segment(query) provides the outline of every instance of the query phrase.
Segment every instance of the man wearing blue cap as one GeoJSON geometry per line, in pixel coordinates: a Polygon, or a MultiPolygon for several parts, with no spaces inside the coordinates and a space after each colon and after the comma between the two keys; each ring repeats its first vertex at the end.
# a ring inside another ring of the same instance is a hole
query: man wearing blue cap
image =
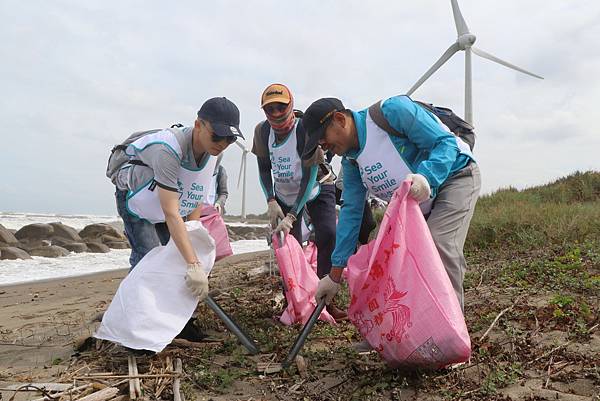
{"type": "Polygon", "coordinates": [[[306,157],[319,146],[343,157],[342,162],[344,181],[344,204],[340,213],[336,235],[336,245],[332,255],[332,268],[330,274],[322,278],[317,289],[316,298],[330,301],[338,290],[342,271],[355,248],[367,192],[375,197],[388,201],[404,180],[412,181],[409,195],[419,202],[432,236],[461,306],[463,307],[463,279],[466,268],[463,247],[480,188],[480,173],[468,145],[455,135],[431,112],[406,96],[395,96],[357,112],[346,109],[340,100],[335,98],[323,98],[316,101],[306,110],[302,121],[309,138],[305,146],[306,157]]]}
{"type": "Polygon", "coordinates": [[[188,266],[186,281],[191,291],[202,300],[208,295],[208,280],[188,236],[184,220],[199,218],[202,206],[209,193],[213,174],[218,167],[220,154],[239,137],[243,137],[239,129],[239,111],[234,103],[223,97],[208,99],[202,106],[192,127],[159,129],[135,133],[122,143],[114,148],[107,169],[107,174],[116,187],[117,210],[124,223],[125,231],[132,248],[130,263],[132,268],[152,249],[161,244],[167,244],[170,235],[188,266]]]}

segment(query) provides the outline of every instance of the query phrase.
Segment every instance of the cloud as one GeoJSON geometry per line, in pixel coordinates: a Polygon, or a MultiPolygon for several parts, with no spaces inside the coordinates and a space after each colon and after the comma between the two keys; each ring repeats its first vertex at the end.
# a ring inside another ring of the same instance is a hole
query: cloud
{"type": "MultiPolygon", "coordinates": [[[[293,4],[277,1],[179,2],[175,4],[156,1],[26,2],[11,0],[0,2],[0,13],[6,17],[0,29],[0,57],[0,85],[6,95],[0,101],[3,145],[0,166],[4,179],[0,210],[76,213],[115,213],[111,186],[103,173],[110,148],[135,131],[168,126],[176,122],[190,124],[205,98],[224,95],[235,101],[242,113],[242,129],[251,148],[253,128],[263,117],[259,105],[260,92],[271,82],[283,82],[293,89],[298,107],[305,108],[319,96],[339,96],[349,108],[362,108],[381,98],[405,92],[456,38],[450,3],[431,0],[416,2],[343,2],[309,0],[293,4]]],[[[473,58],[474,113],[478,137],[476,156],[482,168],[485,192],[505,185],[535,185],[578,169],[597,168],[596,106],[599,102],[600,84],[594,77],[600,66],[598,46],[600,3],[593,1],[543,4],[532,0],[508,0],[491,7],[484,2],[461,0],[460,5],[471,31],[477,35],[477,46],[501,58],[546,77],[542,82],[477,57],[473,58]]],[[[463,111],[464,57],[460,52],[415,92],[415,97],[463,111]]],[[[236,188],[241,151],[231,146],[223,159],[230,178],[229,212],[240,212],[241,196],[236,188]]],[[[259,187],[254,155],[248,155],[248,212],[264,212],[265,202],[259,187]]]]}

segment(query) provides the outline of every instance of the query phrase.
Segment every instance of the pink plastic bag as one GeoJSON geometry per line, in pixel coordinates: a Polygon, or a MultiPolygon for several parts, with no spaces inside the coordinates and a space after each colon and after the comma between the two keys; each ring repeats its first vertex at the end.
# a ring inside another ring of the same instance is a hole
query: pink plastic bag
{"type": "Polygon", "coordinates": [[[210,206],[204,206],[202,212],[207,214],[202,216],[200,219],[203,225],[208,231],[211,237],[215,240],[216,252],[216,261],[233,254],[231,247],[226,225],[221,216],[216,209],[210,206]]]}
{"type": "MultiPolygon", "coordinates": [[[[316,307],[316,303],[314,299],[315,294],[319,280],[316,274],[312,269],[305,256],[301,246],[293,236],[289,234],[285,236],[283,247],[279,247],[279,238],[273,235],[273,245],[275,248],[275,255],[280,272],[282,278],[286,289],[285,294],[288,305],[286,309],[280,317],[280,321],[287,326],[299,322],[305,324],[316,307]]],[[[321,320],[335,324],[334,318],[324,309],[319,318],[321,320]]]]}
{"type": "Polygon", "coordinates": [[[407,195],[411,184],[405,181],[394,195],[387,209],[376,239],[361,247],[357,253],[349,259],[347,268],[349,289],[352,297],[349,312],[350,319],[373,348],[392,366],[417,366],[437,368],[468,360],[471,350],[469,335],[460,306],[417,202],[407,195]]]}

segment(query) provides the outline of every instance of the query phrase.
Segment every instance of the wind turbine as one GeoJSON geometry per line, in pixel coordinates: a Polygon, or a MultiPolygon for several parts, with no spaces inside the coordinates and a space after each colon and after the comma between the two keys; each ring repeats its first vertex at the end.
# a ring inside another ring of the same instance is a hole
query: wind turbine
{"type": "Polygon", "coordinates": [[[465,51],[465,120],[472,125],[473,120],[472,97],[471,51],[479,56],[528,75],[541,79],[542,77],[498,58],[495,56],[473,46],[476,40],[476,36],[470,32],[468,27],[460,11],[457,0],[451,0],[453,12],[458,38],[429,69],[410,89],[406,95],[410,95],[458,51],[465,51]]]}
{"type": "Polygon", "coordinates": [[[241,215],[241,220],[244,221],[246,220],[246,173],[247,155],[250,151],[246,148],[244,144],[240,143],[240,140],[233,143],[235,143],[242,151],[242,155],[239,174],[238,175],[238,181],[237,186],[239,190],[241,180],[243,176],[242,196],[241,215]]]}

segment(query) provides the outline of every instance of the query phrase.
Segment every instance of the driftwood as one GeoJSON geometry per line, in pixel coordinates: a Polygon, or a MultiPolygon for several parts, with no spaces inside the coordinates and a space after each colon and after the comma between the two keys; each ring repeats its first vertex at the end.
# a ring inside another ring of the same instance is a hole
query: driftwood
{"type": "Polygon", "coordinates": [[[76,401],[105,401],[110,399],[117,395],[120,389],[113,387],[109,387],[94,393],[81,398],[76,401]]]}
{"type": "Polygon", "coordinates": [[[179,375],[174,373],[156,374],[139,374],[134,375],[123,375],[101,376],[96,376],[92,374],[84,376],[77,376],[72,379],[77,380],[87,380],[108,379],[134,379],[139,378],[137,379],[154,378],[175,377],[179,377],[179,375]]]}
{"type": "Polygon", "coordinates": [[[32,382],[30,383],[26,383],[11,385],[5,388],[0,389],[2,390],[9,391],[39,391],[31,387],[41,388],[47,391],[63,391],[73,387],[73,385],[69,383],[36,383],[32,382]]]}
{"type": "Polygon", "coordinates": [[[128,355],[128,370],[130,378],[129,383],[129,389],[130,399],[134,400],[141,396],[141,387],[138,375],[137,367],[137,363],[134,355],[128,355]]]}
{"type": "MultiPolygon", "coordinates": [[[[182,401],[182,399],[180,391],[180,378],[176,377],[173,382],[173,389],[174,401],[182,401]]],[[[182,372],[182,362],[180,358],[176,358],[175,361],[175,367],[174,369],[177,374],[181,374],[182,372]]]]}
{"type": "Polygon", "coordinates": [[[84,385],[72,388],[62,392],[56,393],[51,396],[45,396],[31,401],[44,401],[56,399],[64,395],[69,395],[74,393],[75,392],[81,391],[86,389],[92,387],[92,383],[89,383],[84,385]]]}
{"type": "Polygon", "coordinates": [[[120,395],[110,399],[109,401],[128,401],[129,399],[127,395],[120,395]]]}

